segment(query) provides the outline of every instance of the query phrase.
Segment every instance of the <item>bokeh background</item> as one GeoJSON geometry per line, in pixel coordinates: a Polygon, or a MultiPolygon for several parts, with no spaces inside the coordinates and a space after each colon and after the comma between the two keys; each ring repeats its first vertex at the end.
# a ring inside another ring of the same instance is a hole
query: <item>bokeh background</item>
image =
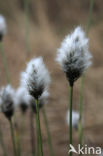
{"type": "MultiPolygon", "coordinates": [[[[55,156],[66,156],[69,148],[68,145],[68,127],[66,121],[66,116],[68,108],[68,83],[66,79],[64,74],[57,63],[55,62],[56,52],[64,36],[71,32],[76,26],[81,25],[85,30],[88,19],[89,11],[90,0],[36,0],[30,0],[29,9],[29,39],[30,49],[29,53],[26,52],[25,33],[26,26],[25,23],[25,17],[24,0],[0,0],[0,13],[4,15],[6,19],[7,23],[7,34],[4,38],[3,44],[7,61],[12,85],[16,88],[19,86],[20,72],[24,70],[27,62],[32,58],[38,56],[43,56],[45,62],[51,74],[52,80],[50,88],[50,94],[49,102],[46,106],[47,114],[53,141],[53,147],[55,152],[55,156]]],[[[84,96],[84,117],[84,140],[87,145],[92,147],[101,146],[103,149],[103,0],[95,0],[93,11],[92,22],[90,30],[88,35],[90,39],[90,50],[93,56],[93,63],[89,70],[87,71],[85,79],[84,96]]],[[[3,135],[5,139],[6,147],[10,156],[12,156],[12,145],[10,136],[9,127],[8,123],[4,116],[0,112],[0,125],[3,131],[3,135]]],[[[25,117],[25,130],[22,144],[24,148],[23,153],[24,156],[30,156],[31,146],[30,148],[29,121],[29,113],[25,117]]],[[[78,111],[79,108],[79,100],[80,80],[78,80],[74,88],[74,95],[73,108],[78,111]]],[[[48,156],[49,154],[47,139],[44,123],[41,115],[41,120],[44,149],[45,156],[48,156]]],[[[0,87],[1,87],[7,84],[3,65],[2,60],[0,54],[0,87]]],[[[73,141],[76,147],[78,141],[78,133],[75,131],[73,131],[73,141]]],[[[18,110],[17,115],[17,119],[20,126],[21,115],[18,110]]],[[[2,156],[2,150],[0,146],[0,156],[2,156]]]]}

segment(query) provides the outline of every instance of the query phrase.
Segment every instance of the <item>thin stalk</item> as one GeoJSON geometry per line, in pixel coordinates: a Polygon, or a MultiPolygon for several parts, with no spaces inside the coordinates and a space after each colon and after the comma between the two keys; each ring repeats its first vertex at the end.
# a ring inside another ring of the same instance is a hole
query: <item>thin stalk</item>
{"type": "Polygon", "coordinates": [[[45,108],[45,106],[43,106],[42,111],[44,119],[46,130],[48,138],[48,143],[50,152],[50,156],[54,156],[52,143],[50,131],[47,118],[45,108]]]}
{"type": "MultiPolygon", "coordinates": [[[[79,127],[78,126],[79,132],[79,140],[80,146],[82,146],[83,140],[83,134],[82,119],[83,105],[83,96],[84,84],[84,80],[85,76],[84,74],[81,78],[80,91],[80,114],[79,127]]],[[[94,2],[94,0],[90,0],[89,14],[87,23],[86,28],[86,34],[88,35],[89,30],[91,25],[92,17],[94,2]]]]}
{"type": "Polygon", "coordinates": [[[43,152],[42,139],[41,131],[40,122],[39,110],[39,106],[38,99],[36,101],[36,112],[37,120],[37,124],[39,136],[39,140],[40,150],[41,156],[43,156],[43,152]]]}
{"type": "Polygon", "coordinates": [[[25,122],[24,118],[24,114],[22,115],[21,126],[21,132],[19,136],[19,143],[20,141],[19,147],[20,151],[20,155],[22,155],[22,150],[23,146],[22,148],[23,142],[24,130],[25,130],[24,127],[25,129],[24,124],[24,120],[25,122]]]}
{"type": "Polygon", "coordinates": [[[94,4],[94,0],[90,0],[90,1],[89,14],[87,23],[86,28],[86,34],[88,35],[89,30],[91,25],[92,18],[93,8],[94,4]]]}
{"type": "Polygon", "coordinates": [[[81,77],[81,81],[80,94],[80,116],[78,128],[79,132],[79,142],[80,146],[82,146],[83,140],[83,132],[82,123],[82,119],[83,105],[83,94],[84,84],[84,80],[85,76],[84,75],[81,77]]]}
{"type": "Polygon", "coordinates": [[[24,124],[25,118],[24,120],[25,115],[24,117],[25,114],[22,114],[22,120],[21,124],[22,128],[21,126],[21,132],[23,136],[25,125],[24,127],[25,123],[24,124]]]}
{"type": "Polygon", "coordinates": [[[25,7],[24,5],[25,9],[24,7],[25,11],[25,40],[26,48],[26,52],[29,53],[30,52],[29,39],[29,2],[31,1],[27,0],[24,0],[24,3],[25,7]]]}
{"type": "Polygon", "coordinates": [[[15,142],[17,149],[17,156],[21,156],[21,137],[19,132],[18,125],[16,119],[16,114],[14,114],[13,118],[14,126],[15,138],[15,142]]]}
{"type": "MultiPolygon", "coordinates": [[[[69,116],[70,121],[68,122],[70,123],[69,130],[69,139],[71,146],[72,144],[72,106],[73,92],[73,86],[70,86],[69,95],[70,100],[69,103],[70,117],[69,116]]],[[[69,155],[72,156],[72,152],[71,151],[69,155]]]]}
{"type": "Polygon", "coordinates": [[[11,133],[12,142],[13,146],[14,156],[17,156],[16,150],[16,146],[15,139],[14,130],[12,120],[11,118],[9,121],[11,133]]]}
{"type": "Polygon", "coordinates": [[[16,143],[15,141],[17,149],[17,155],[20,156],[21,156],[21,142],[20,144],[21,140],[19,133],[18,125],[16,121],[16,115],[14,113],[13,119],[14,125],[15,139],[16,143]]]}
{"type": "Polygon", "coordinates": [[[2,59],[5,72],[6,78],[8,83],[10,83],[9,71],[8,70],[6,57],[4,51],[3,46],[1,41],[0,44],[0,51],[2,59]]]}
{"type": "Polygon", "coordinates": [[[34,125],[34,120],[33,119],[34,115],[32,110],[31,109],[30,116],[30,129],[31,141],[32,155],[33,156],[35,156],[35,138],[34,125]]]}
{"type": "Polygon", "coordinates": [[[21,140],[20,139],[18,130],[16,128],[15,132],[16,134],[16,138],[15,136],[16,140],[17,151],[17,155],[20,156],[21,156],[21,146],[20,142],[21,140]]]}
{"type": "Polygon", "coordinates": [[[40,156],[39,143],[39,134],[38,125],[37,127],[38,123],[37,114],[36,116],[36,135],[37,133],[36,138],[36,156],[40,156]]]}
{"type": "Polygon", "coordinates": [[[0,142],[3,152],[3,156],[7,156],[7,152],[6,151],[4,142],[3,137],[2,131],[0,129],[0,142]]]}

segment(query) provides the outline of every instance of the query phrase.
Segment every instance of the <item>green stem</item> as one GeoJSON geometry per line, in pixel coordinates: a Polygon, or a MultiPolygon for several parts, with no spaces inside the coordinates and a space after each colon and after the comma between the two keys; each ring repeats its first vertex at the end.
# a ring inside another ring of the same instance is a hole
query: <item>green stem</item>
{"type": "MultiPolygon", "coordinates": [[[[84,80],[85,76],[84,74],[81,78],[80,93],[80,118],[78,127],[79,133],[79,141],[81,147],[83,143],[83,134],[82,119],[83,105],[83,96],[84,84],[84,80]]],[[[94,0],[90,0],[89,14],[86,28],[86,34],[88,35],[89,30],[91,25],[92,16],[93,10],[94,0]]]]}
{"type": "Polygon", "coordinates": [[[82,124],[82,120],[83,106],[83,94],[84,84],[84,80],[85,76],[83,75],[81,79],[81,83],[80,92],[80,113],[79,126],[79,140],[81,147],[82,145],[83,131],[82,124]]]}
{"type": "Polygon", "coordinates": [[[14,114],[13,118],[14,126],[14,130],[16,135],[15,136],[15,142],[16,140],[15,144],[16,142],[17,151],[17,155],[20,156],[21,154],[21,142],[20,144],[21,140],[19,133],[18,125],[16,121],[16,114],[14,114]]]}
{"type": "Polygon", "coordinates": [[[17,152],[17,156],[21,156],[21,143],[20,145],[21,140],[20,139],[18,130],[16,128],[15,132],[16,130],[16,140],[17,152]]]}
{"type": "Polygon", "coordinates": [[[44,119],[46,129],[48,138],[49,149],[50,151],[50,156],[54,156],[52,144],[51,136],[50,132],[47,118],[45,108],[45,106],[43,106],[42,111],[44,119]]]}
{"type": "Polygon", "coordinates": [[[13,146],[14,156],[17,156],[16,151],[16,147],[15,138],[13,126],[12,119],[9,120],[11,133],[12,142],[13,146]]]}
{"type": "Polygon", "coordinates": [[[5,72],[6,78],[7,78],[7,82],[10,83],[9,71],[8,70],[6,57],[4,51],[3,46],[1,41],[0,43],[0,51],[2,59],[5,72]]]}
{"type": "Polygon", "coordinates": [[[14,114],[13,119],[14,124],[15,138],[15,142],[17,149],[17,156],[21,156],[21,138],[20,133],[18,127],[18,125],[16,119],[16,114],[14,114]]]}
{"type": "Polygon", "coordinates": [[[31,1],[27,0],[24,0],[25,10],[25,36],[26,48],[26,52],[29,53],[30,52],[29,41],[29,2],[31,1]]]}
{"type": "Polygon", "coordinates": [[[35,138],[34,125],[34,120],[33,119],[34,115],[32,110],[31,109],[30,116],[30,129],[31,141],[32,155],[33,156],[35,156],[35,138]]]}
{"type": "Polygon", "coordinates": [[[38,99],[36,101],[36,112],[37,120],[37,124],[39,136],[39,140],[40,150],[41,156],[43,156],[43,152],[42,139],[41,131],[40,122],[39,110],[39,106],[38,99]]]}
{"type": "Polygon", "coordinates": [[[88,34],[91,24],[92,18],[93,8],[94,4],[94,0],[90,0],[90,1],[89,14],[86,28],[86,34],[88,34]]]}
{"type": "MultiPolygon", "coordinates": [[[[70,122],[69,131],[69,138],[71,146],[72,144],[72,106],[73,92],[73,86],[70,86],[70,88],[69,95],[70,93],[69,98],[70,98],[69,105],[70,115],[69,120],[70,118],[69,124],[70,122]]],[[[70,152],[70,156],[72,156],[72,152],[70,152]]]]}
{"type": "Polygon", "coordinates": [[[80,113],[79,126],[78,124],[79,128],[78,126],[79,130],[79,140],[80,146],[82,146],[83,138],[83,132],[82,123],[82,119],[83,105],[83,95],[84,81],[84,77],[85,79],[84,74],[81,79],[81,83],[80,92],[80,113]]]}
{"type": "Polygon", "coordinates": [[[36,145],[36,156],[39,156],[40,155],[39,144],[39,134],[38,125],[37,127],[38,123],[37,114],[36,116],[36,135],[37,133],[36,138],[36,142],[37,140],[36,145]]]}
{"type": "Polygon", "coordinates": [[[3,137],[3,135],[1,129],[0,130],[0,143],[3,150],[3,156],[7,156],[7,155],[4,142],[3,137]]]}

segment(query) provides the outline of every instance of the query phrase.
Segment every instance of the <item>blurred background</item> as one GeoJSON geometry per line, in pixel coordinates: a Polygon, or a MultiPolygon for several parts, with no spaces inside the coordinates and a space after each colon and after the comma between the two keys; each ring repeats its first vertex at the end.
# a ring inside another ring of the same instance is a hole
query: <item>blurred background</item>
{"type": "MultiPolygon", "coordinates": [[[[66,156],[69,148],[68,143],[68,126],[66,122],[66,116],[68,108],[68,83],[66,79],[64,74],[57,63],[55,62],[56,52],[59,47],[62,40],[63,40],[64,36],[71,32],[76,26],[81,25],[85,30],[88,19],[89,11],[90,0],[52,0],[30,0],[29,7],[29,24],[28,28],[29,32],[29,52],[26,51],[25,32],[26,27],[25,9],[24,0],[0,0],[0,13],[6,18],[7,24],[7,34],[4,38],[3,43],[4,48],[11,80],[11,84],[16,88],[18,87],[19,83],[20,76],[20,72],[24,70],[27,62],[32,58],[38,56],[43,56],[45,62],[51,74],[52,80],[50,88],[50,97],[49,102],[46,106],[46,108],[50,129],[52,135],[53,145],[55,156],[66,156]]],[[[85,79],[84,94],[84,124],[84,140],[87,145],[92,147],[101,146],[103,149],[103,0],[95,1],[93,11],[92,22],[91,27],[88,34],[90,41],[90,50],[93,56],[93,63],[89,70],[87,71],[85,79]]],[[[6,147],[10,154],[8,155],[12,156],[12,145],[10,135],[8,122],[1,113],[0,115],[0,123],[6,143],[6,147]]],[[[25,117],[25,129],[23,141],[22,143],[24,147],[24,156],[30,156],[30,150],[29,124],[28,113],[25,117]]],[[[74,95],[73,108],[78,111],[79,107],[79,100],[80,80],[78,80],[75,85],[74,90],[74,95]]],[[[41,113],[41,120],[44,149],[45,156],[48,156],[49,154],[47,139],[45,128],[41,113]]],[[[2,60],[0,55],[0,87],[1,87],[7,84],[3,65],[2,60]]],[[[78,134],[75,130],[73,133],[73,140],[75,146],[78,142],[78,134]]],[[[21,117],[20,113],[18,111],[17,116],[18,121],[20,121],[21,117]]],[[[0,156],[2,156],[2,151],[0,146],[0,156]]]]}

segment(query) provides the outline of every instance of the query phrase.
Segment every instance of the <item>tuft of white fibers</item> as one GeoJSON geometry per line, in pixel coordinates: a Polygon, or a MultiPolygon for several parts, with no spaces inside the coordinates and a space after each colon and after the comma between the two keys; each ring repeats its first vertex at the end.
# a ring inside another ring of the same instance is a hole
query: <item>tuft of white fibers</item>
{"type": "Polygon", "coordinates": [[[30,61],[27,65],[26,71],[21,73],[21,85],[25,87],[28,91],[30,95],[32,95],[35,99],[39,99],[39,98],[46,89],[48,89],[48,88],[50,81],[50,76],[48,71],[43,61],[42,57],[37,57],[39,58],[35,58],[30,61]]]}
{"type": "Polygon", "coordinates": [[[0,38],[2,41],[2,37],[6,34],[7,29],[6,28],[6,23],[5,19],[1,14],[0,16],[0,38]]]}
{"type": "MultiPolygon", "coordinates": [[[[78,112],[72,110],[72,127],[77,130],[78,128],[79,118],[80,116],[78,112]]],[[[70,111],[67,112],[66,120],[68,125],[70,125],[70,120],[69,122],[70,118],[70,111]]]]}
{"type": "Polygon", "coordinates": [[[28,92],[24,87],[20,86],[16,91],[15,104],[18,106],[20,106],[22,113],[25,113],[30,104],[33,99],[34,101],[34,99],[31,95],[30,96],[28,92]]]}
{"type": "Polygon", "coordinates": [[[81,27],[79,25],[74,31],[74,32],[66,36],[62,43],[61,44],[60,48],[57,51],[57,56],[56,60],[61,66],[63,70],[66,74],[68,80],[71,86],[73,85],[73,84],[84,72],[91,64],[91,59],[92,57],[88,49],[89,45],[88,44],[88,38],[86,38],[85,33],[81,27]]]}
{"type": "Polygon", "coordinates": [[[15,106],[15,92],[13,88],[9,85],[7,85],[7,86],[2,88],[0,92],[0,104],[1,110],[5,115],[8,119],[12,119],[11,118],[14,112],[15,106]]]}

